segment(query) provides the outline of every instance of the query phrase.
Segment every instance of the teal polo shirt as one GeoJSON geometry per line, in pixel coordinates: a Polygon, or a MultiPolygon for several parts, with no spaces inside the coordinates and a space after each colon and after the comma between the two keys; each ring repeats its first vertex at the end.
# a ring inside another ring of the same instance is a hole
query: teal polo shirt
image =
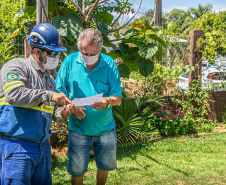
{"type": "MultiPolygon", "coordinates": [[[[66,94],[70,99],[88,97],[103,93],[103,97],[108,97],[114,95],[122,97],[121,90],[120,76],[119,75],[117,66],[114,60],[110,56],[100,53],[100,59],[98,65],[90,71],[87,68],[80,57],[80,52],[76,52],[66,57],[61,66],[58,72],[56,80],[56,86],[57,92],[66,94]]],[[[97,136],[102,135],[110,131],[115,127],[115,122],[113,118],[112,111],[112,107],[104,109],[100,111],[92,108],[88,106],[84,106],[86,109],[85,113],[86,117],[81,120],[76,119],[73,115],[69,116],[69,129],[83,135],[93,136],[97,136]]]]}

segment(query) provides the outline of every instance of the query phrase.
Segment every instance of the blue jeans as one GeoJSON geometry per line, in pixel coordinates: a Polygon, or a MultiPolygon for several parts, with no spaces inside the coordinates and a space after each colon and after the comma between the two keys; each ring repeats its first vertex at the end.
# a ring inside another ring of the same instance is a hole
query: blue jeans
{"type": "Polygon", "coordinates": [[[29,142],[9,139],[5,139],[1,137],[0,142],[0,153],[1,159],[0,163],[1,181],[1,185],[11,184],[12,185],[52,185],[51,174],[51,152],[50,145],[48,140],[42,143],[29,142]]]}
{"type": "Polygon", "coordinates": [[[107,171],[111,171],[116,169],[117,167],[116,158],[117,140],[116,133],[115,129],[112,129],[112,130],[105,134],[100,136],[90,136],[82,135],[73,131],[69,130],[68,141],[68,173],[76,177],[84,175],[86,172],[88,167],[89,157],[90,152],[92,145],[94,148],[94,156],[96,163],[97,168],[100,169],[107,171]]]}

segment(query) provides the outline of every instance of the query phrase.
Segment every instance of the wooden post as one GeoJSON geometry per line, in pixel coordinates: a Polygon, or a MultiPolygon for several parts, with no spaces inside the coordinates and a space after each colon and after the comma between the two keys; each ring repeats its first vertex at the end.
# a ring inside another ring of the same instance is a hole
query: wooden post
{"type": "Polygon", "coordinates": [[[153,16],[157,16],[155,18],[154,26],[161,26],[162,24],[162,18],[161,20],[162,16],[162,0],[155,0],[155,9],[156,15],[153,16]]]}
{"type": "Polygon", "coordinates": [[[202,55],[202,52],[198,51],[196,51],[196,43],[199,38],[203,38],[203,30],[191,30],[190,33],[190,47],[189,56],[190,54],[189,61],[189,65],[195,67],[195,71],[189,71],[189,87],[190,85],[191,87],[193,79],[198,80],[199,75],[201,79],[202,67],[202,63],[201,59],[202,55]]]}
{"type": "Polygon", "coordinates": [[[42,6],[40,0],[36,0],[36,21],[37,25],[41,23],[42,23],[42,6]]]}
{"type": "Polygon", "coordinates": [[[46,12],[43,11],[43,8],[42,11],[42,23],[48,23],[48,19],[47,21],[45,13],[47,14],[48,17],[48,0],[42,0],[44,7],[44,8],[46,12]]]}

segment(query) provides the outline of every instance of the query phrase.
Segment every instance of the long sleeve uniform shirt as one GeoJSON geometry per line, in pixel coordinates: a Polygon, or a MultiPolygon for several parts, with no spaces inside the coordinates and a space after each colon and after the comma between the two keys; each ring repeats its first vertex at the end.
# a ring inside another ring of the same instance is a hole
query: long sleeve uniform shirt
{"type": "MultiPolygon", "coordinates": [[[[4,64],[0,72],[0,132],[8,136],[17,138],[21,138],[33,141],[38,141],[43,142],[51,136],[50,126],[51,128],[52,118],[57,119],[54,115],[61,109],[56,106],[54,102],[51,102],[51,98],[54,91],[56,91],[55,82],[49,71],[42,72],[36,61],[35,61],[31,55],[29,58],[16,58],[11,60],[4,64]]],[[[58,122],[63,122],[66,120],[59,118],[58,122]]]]}

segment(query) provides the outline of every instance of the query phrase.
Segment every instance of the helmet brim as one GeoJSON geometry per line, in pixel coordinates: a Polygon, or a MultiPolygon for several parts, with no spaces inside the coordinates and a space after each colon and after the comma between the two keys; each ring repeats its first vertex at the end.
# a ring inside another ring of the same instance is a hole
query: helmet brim
{"type": "Polygon", "coordinates": [[[67,51],[67,49],[66,48],[61,46],[62,47],[52,47],[47,45],[39,44],[35,44],[33,43],[29,40],[27,41],[33,45],[43,48],[44,48],[57,52],[67,51]]]}
{"type": "Polygon", "coordinates": [[[41,46],[43,47],[53,51],[58,52],[67,51],[67,49],[66,48],[61,46],[62,47],[57,47],[45,46],[41,46]]]}

